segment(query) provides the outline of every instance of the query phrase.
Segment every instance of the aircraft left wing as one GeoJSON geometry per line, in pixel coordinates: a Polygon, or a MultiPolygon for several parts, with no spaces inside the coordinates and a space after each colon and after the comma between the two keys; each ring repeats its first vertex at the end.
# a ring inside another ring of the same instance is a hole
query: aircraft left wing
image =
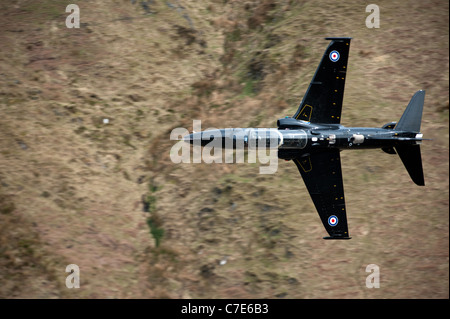
{"type": "Polygon", "coordinates": [[[348,227],[346,213],[342,173],[340,161],[340,150],[325,150],[327,151],[307,154],[301,157],[293,159],[299,170],[322,222],[330,237],[324,237],[324,239],[350,239],[348,232],[348,227]]]}

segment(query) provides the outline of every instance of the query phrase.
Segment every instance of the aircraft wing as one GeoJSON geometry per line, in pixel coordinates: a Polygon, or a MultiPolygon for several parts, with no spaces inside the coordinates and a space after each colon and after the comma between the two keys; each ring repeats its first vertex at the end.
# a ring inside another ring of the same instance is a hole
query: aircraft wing
{"type": "Polygon", "coordinates": [[[308,190],[322,222],[330,236],[324,239],[350,239],[348,232],[343,183],[340,159],[340,150],[329,150],[321,152],[311,153],[293,160],[297,166],[308,190]]]}
{"type": "Polygon", "coordinates": [[[348,57],[351,38],[325,38],[331,41],[323,56],[321,61],[305,94],[301,102],[297,111],[293,117],[298,120],[308,121],[313,123],[332,124],[339,124],[341,119],[341,114],[347,68],[348,57]]]}

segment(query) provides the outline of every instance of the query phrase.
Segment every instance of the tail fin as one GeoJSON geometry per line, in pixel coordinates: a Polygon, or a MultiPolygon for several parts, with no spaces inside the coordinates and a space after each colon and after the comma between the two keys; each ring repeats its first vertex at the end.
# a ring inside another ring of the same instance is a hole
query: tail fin
{"type": "Polygon", "coordinates": [[[420,132],[420,129],[423,109],[425,94],[425,90],[419,90],[414,94],[401,118],[393,130],[403,131],[414,132],[420,132]]]}
{"type": "Polygon", "coordinates": [[[420,186],[425,186],[422,164],[420,145],[399,145],[395,147],[395,148],[402,161],[410,176],[414,183],[420,186]]]}
{"type": "MultiPolygon", "coordinates": [[[[409,133],[419,133],[421,124],[425,94],[425,90],[419,90],[414,94],[401,118],[393,130],[398,131],[406,131],[409,133]]],[[[425,186],[422,164],[420,145],[397,145],[395,148],[411,178],[418,186],[425,186]]]]}

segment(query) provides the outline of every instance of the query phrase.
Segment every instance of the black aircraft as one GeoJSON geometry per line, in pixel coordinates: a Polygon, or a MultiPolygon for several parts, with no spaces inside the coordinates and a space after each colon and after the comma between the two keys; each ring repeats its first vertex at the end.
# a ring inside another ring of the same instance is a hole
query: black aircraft
{"type": "MultiPolygon", "coordinates": [[[[277,129],[258,129],[247,128],[234,130],[227,134],[227,129],[218,130],[221,135],[223,145],[229,145],[226,140],[231,141],[234,148],[243,143],[246,147],[253,141],[255,145],[269,145],[269,141],[276,133],[278,153],[279,158],[293,161],[299,170],[323,224],[329,235],[326,239],[350,239],[348,229],[340,156],[340,150],[380,148],[386,153],[399,155],[413,182],[420,186],[424,186],[424,180],[420,148],[422,137],[420,130],[425,91],[420,90],[415,93],[399,121],[387,123],[380,128],[346,127],[340,124],[348,57],[351,37],[325,38],[331,41],[325,52],[305,95],[293,117],[282,118],[277,121],[277,129]]],[[[198,142],[204,146],[213,140],[218,135],[208,130],[187,135],[183,140],[194,144],[198,142]]]]}

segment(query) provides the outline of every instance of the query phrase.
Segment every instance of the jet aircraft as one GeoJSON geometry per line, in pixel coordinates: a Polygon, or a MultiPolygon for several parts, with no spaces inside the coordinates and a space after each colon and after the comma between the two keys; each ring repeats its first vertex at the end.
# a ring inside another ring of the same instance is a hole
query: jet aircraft
{"type": "MultiPolygon", "coordinates": [[[[425,94],[424,90],[416,91],[399,121],[387,123],[380,128],[356,127],[346,127],[340,124],[350,44],[352,38],[344,37],[324,38],[331,41],[325,52],[295,115],[277,120],[277,129],[244,128],[237,131],[231,136],[221,129],[223,145],[227,145],[226,140],[231,140],[234,148],[242,142],[246,147],[253,141],[258,145],[269,145],[269,140],[275,131],[277,138],[278,158],[293,161],[298,168],[321,220],[328,234],[324,239],[350,239],[347,220],[340,156],[341,150],[351,150],[381,148],[387,154],[398,154],[413,182],[420,186],[425,186],[420,147],[423,137],[420,130],[425,94]]],[[[208,131],[192,133],[184,137],[184,141],[192,143],[199,142],[203,146],[209,143],[215,135],[208,131]]]]}

